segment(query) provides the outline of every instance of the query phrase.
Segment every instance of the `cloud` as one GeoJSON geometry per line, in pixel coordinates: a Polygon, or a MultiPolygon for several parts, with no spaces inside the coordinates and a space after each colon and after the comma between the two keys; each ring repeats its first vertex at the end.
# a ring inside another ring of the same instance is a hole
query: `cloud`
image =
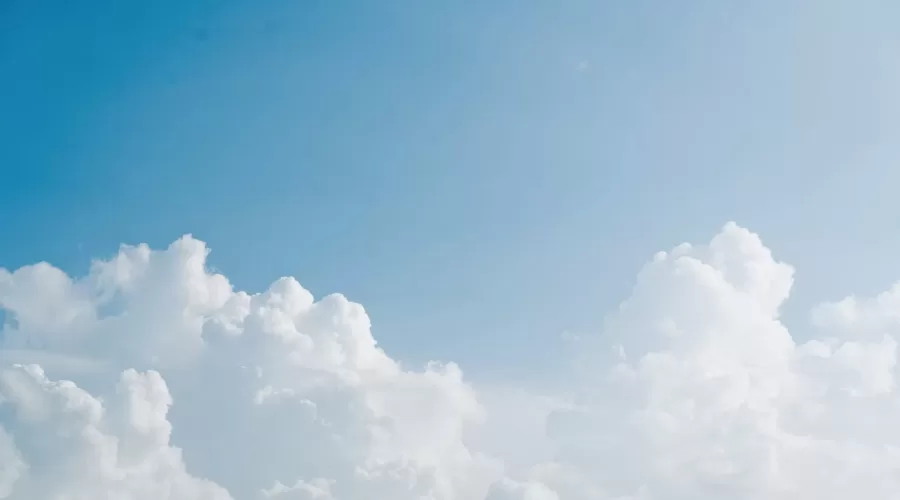
{"type": "Polygon", "coordinates": [[[639,273],[632,291],[597,335],[579,335],[580,368],[565,393],[537,395],[528,387],[484,387],[467,380],[456,364],[434,362],[418,369],[404,366],[376,345],[365,309],[338,294],[317,299],[292,278],[281,278],[260,294],[236,291],[224,276],[208,271],[206,245],[188,235],[163,250],[124,245],[111,259],[95,261],[88,276],[75,279],[46,263],[0,272],[0,304],[8,322],[0,337],[0,499],[90,500],[101,497],[116,500],[295,500],[641,500],[893,498],[900,489],[900,400],[895,382],[900,286],[873,298],[853,297],[815,307],[810,319],[820,335],[804,343],[797,343],[778,316],[793,284],[793,267],[776,260],[757,235],[730,223],[706,245],[683,245],[656,255],[639,273]]]}
{"type": "Polygon", "coordinates": [[[276,498],[282,500],[329,500],[334,498],[331,493],[331,482],[326,480],[319,479],[310,483],[299,480],[292,486],[287,486],[277,481],[273,487],[262,491],[263,497],[268,498],[276,498]]]}
{"type": "Polygon", "coordinates": [[[558,500],[559,498],[557,494],[542,484],[533,482],[523,483],[517,482],[508,478],[503,478],[492,485],[488,495],[487,500],[558,500]]]}
{"type": "Polygon", "coordinates": [[[166,384],[157,372],[139,373],[131,369],[123,373],[112,398],[106,405],[70,382],[55,382],[48,379],[40,367],[17,365],[0,372],[0,395],[7,408],[4,424],[13,428],[12,440],[6,433],[0,434],[0,461],[3,465],[0,486],[0,498],[82,499],[107,498],[142,500],[172,499],[231,500],[229,492],[211,482],[191,476],[185,470],[180,450],[169,444],[171,426],[166,417],[171,400],[166,384]]]}
{"type": "Polygon", "coordinates": [[[112,378],[119,372],[127,381],[145,380],[112,390],[103,375],[72,370],[65,364],[53,365],[58,373],[74,374],[79,383],[51,380],[38,366],[11,366],[0,394],[3,427],[11,438],[0,456],[19,464],[8,498],[94,498],[106,490],[122,499],[143,498],[136,491],[152,491],[151,497],[177,500],[219,498],[260,498],[276,496],[287,498],[478,498],[501,471],[501,462],[470,449],[462,440],[466,427],[485,421],[484,410],[456,364],[432,363],[418,371],[407,370],[380,349],[371,335],[369,320],[363,308],[336,294],[317,301],[291,277],[278,280],[262,294],[235,292],[224,276],[207,272],[205,244],[186,236],[162,251],[126,246],[112,259],[95,262],[89,275],[76,281],[46,263],[0,273],[0,304],[15,321],[2,333],[7,362],[37,346],[56,357],[101,360],[112,378]],[[114,402],[125,394],[130,407],[149,413],[111,421],[105,401],[114,402]],[[140,453],[123,447],[135,433],[154,430],[153,448],[140,453]],[[34,423],[26,415],[46,413],[52,407],[59,411],[34,423]],[[56,430],[79,434],[77,446],[56,430]],[[219,486],[202,489],[200,477],[209,478],[219,486]],[[102,470],[86,472],[80,468],[96,463],[102,470]],[[150,490],[147,483],[156,480],[159,488],[150,490]],[[30,444],[43,435],[40,446],[30,444]],[[41,468],[52,457],[53,465],[41,468]]]}
{"type": "MultiPolygon", "coordinates": [[[[797,345],[779,319],[779,308],[788,296],[792,282],[793,268],[775,260],[757,236],[731,223],[706,246],[681,245],[668,253],[660,253],[641,271],[631,295],[609,319],[605,334],[595,341],[604,347],[591,350],[600,369],[580,393],[580,409],[555,412],[547,428],[560,444],[566,469],[593,482],[614,498],[710,499],[719,498],[777,499],[784,498],[891,498],[900,486],[898,436],[890,422],[899,417],[900,401],[893,389],[896,352],[895,329],[883,329],[869,341],[827,337],[797,345]]],[[[543,474],[548,484],[572,482],[553,471],[543,474]]],[[[852,319],[840,325],[846,332],[854,329],[852,319]]],[[[848,314],[842,318],[862,318],[863,314],[848,314]]],[[[573,492],[565,498],[584,498],[573,492]]]]}

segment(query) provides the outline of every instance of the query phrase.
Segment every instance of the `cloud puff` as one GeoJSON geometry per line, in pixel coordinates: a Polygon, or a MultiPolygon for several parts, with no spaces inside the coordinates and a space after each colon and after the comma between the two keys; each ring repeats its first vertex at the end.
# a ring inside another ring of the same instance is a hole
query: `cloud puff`
{"type": "Polygon", "coordinates": [[[336,294],[317,301],[292,278],[280,279],[262,294],[235,293],[225,277],[207,272],[205,244],[186,236],[158,253],[144,246],[123,247],[113,259],[94,262],[90,275],[77,281],[45,263],[0,274],[0,303],[12,319],[3,332],[3,349],[16,354],[42,349],[60,358],[99,362],[112,373],[121,372],[126,388],[109,389],[102,373],[77,371],[70,362],[45,367],[80,382],[53,381],[37,366],[10,368],[0,396],[5,413],[1,422],[9,437],[0,456],[16,466],[2,476],[8,498],[87,499],[107,491],[122,499],[143,498],[136,491],[148,491],[151,498],[192,499],[227,498],[226,489],[236,498],[478,498],[500,472],[500,462],[470,449],[462,440],[465,428],[485,420],[484,410],[456,364],[431,363],[420,371],[407,371],[376,346],[364,308],[336,294]],[[128,419],[110,420],[111,404],[124,396],[132,410],[128,419]],[[155,448],[139,453],[129,447],[136,432],[155,448]],[[198,477],[211,477],[219,486],[202,489],[198,477]],[[55,414],[35,421],[27,415],[58,409],[55,414]],[[122,460],[146,475],[122,472],[122,460]],[[77,446],[57,429],[79,434],[77,446]],[[53,456],[69,465],[42,465],[53,456]],[[41,446],[31,446],[30,436],[41,436],[41,446]],[[176,402],[169,422],[167,413],[172,397],[176,402]],[[183,451],[170,445],[169,430],[183,451]],[[35,497],[38,483],[50,488],[35,497]],[[78,467],[101,467],[89,473],[78,467]],[[93,395],[78,387],[91,386],[93,395]]]}
{"type": "Polygon", "coordinates": [[[520,483],[508,478],[503,478],[492,485],[488,495],[487,500],[559,500],[558,495],[543,484],[531,482],[527,483],[520,483]]]}
{"type": "Polygon", "coordinates": [[[820,336],[798,344],[781,321],[778,312],[790,293],[794,269],[776,260],[755,234],[730,223],[705,246],[682,245],[656,256],[639,273],[632,293],[608,318],[602,333],[583,339],[581,370],[563,394],[533,395],[528,387],[488,388],[471,384],[454,363],[432,363],[420,369],[406,368],[376,345],[364,308],[338,294],[316,299],[292,278],[282,278],[258,295],[234,290],[225,277],[207,270],[205,244],[186,236],[160,252],[142,246],[123,246],[113,258],[95,262],[87,276],[76,280],[46,263],[0,273],[0,305],[8,318],[0,340],[0,498],[63,500],[115,499],[224,500],[508,500],[893,498],[900,489],[900,431],[894,431],[900,408],[895,379],[900,287],[874,298],[850,298],[816,307],[811,318],[820,336]]]}
{"type": "MultiPolygon", "coordinates": [[[[588,480],[614,498],[708,499],[723,498],[773,499],[802,498],[892,498],[900,488],[899,436],[890,422],[899,417],[900,401],[894,391],[897,329],[886,328],[862,338],[830,336],[797,345],[779,319],[779,308],[790,292],[793,268],[774,259],[757,236],[731,223],[705,247],[682,245],[667,253],[660,253],[640,273],[632,294],[609,319],[605,334],[596,340],[599,347],[591,350],[600,367],[580,393],[579,408],[552,414],[548,429],[560,443],[564,473],[542,472],[549,484],[563,484],[588,480]]],[[[835,317],[834,309],[842,310],[840,329],[852,333],[855,319],[876,316],[867,305],[864,313],[842,303],[822,306],[817,318],[835,317]]],[[[592,498],[573,491],[566,498],[592,498]]]]}
{"type": "Polygon", "coordinates": [[[48,379],[40,367],[17,365],[0,372],[0,395],[5,406],[4,423],[12,426],[14,437],[0,440],[0,457],[3,467],[0,498],[82,499],[103,498],[143,500],[172,499],[227,500],[231,498],[227,491],[211,482],[193,477],[186,472],[180,450],[169,445],[171,427],[166,417],[171,400],[165,383],[157,372],[138,373],[132,369],[124,372],[112,398],[105,404],[70,382],[55,382],[48,379]]]}

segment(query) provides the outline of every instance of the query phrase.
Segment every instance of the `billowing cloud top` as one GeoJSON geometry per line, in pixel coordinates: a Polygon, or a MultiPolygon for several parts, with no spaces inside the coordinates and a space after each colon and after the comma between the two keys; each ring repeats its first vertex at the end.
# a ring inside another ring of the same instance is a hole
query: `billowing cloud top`
{"type": "Polygon", "coordinates": [[[0,272],[0,307],[6,312],[0,345],[0,500],[514,500],[895,499],[900,491],[900,398],[895,386],[896,336],[900,327],[900,286],[872,299],[851,298],[817,307],[811,316],[818,338],[798,344],[778,317],[792,286],[793,268],[775,260],[756,235],[730,223],[705,246],[682,245],[658,255],[640,271],[632,294],[609,316],[603,332],[585,341],[578,382],[563,395],[535,395],[526,387],[480,388],[467,381],[455,363],[432,363],[416,371],[400,365],[375,344],[364,308],[336,294],[317,300],[292,278],[279,279],[260,295],[235,291],[225,277],[206,269],[207,246],[187,235],[160,252],[142,246],[123,246],[113,259],[95,262],[88,276],[76,280],[46,263],[0,272]]]}

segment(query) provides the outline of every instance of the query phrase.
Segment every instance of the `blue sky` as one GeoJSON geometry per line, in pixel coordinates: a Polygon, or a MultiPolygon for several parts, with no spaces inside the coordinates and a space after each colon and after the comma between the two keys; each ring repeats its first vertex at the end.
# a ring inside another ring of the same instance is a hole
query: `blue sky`
{"type": "Polygon", "coordinates": [[[592,331],[627,293],[640,266],[656,252],[684,241],[706,241],[729,219],[759,232],[778,257],[795,265],[799,274],[789,320],[802,323],[808,305],[850,292],[873,293],[900,277],[897,189],[900,154],[900,3],[874,0],[787,2],[363,2],[223,1],[91,2],[11,1],[0,7],[0,222],[0,267],[12,268],[44,259],[74,274],[85,274],[91,257],[112,255],[122,241],[163,246],[187,232],[209,243],[212,263],[242,289],[260,290],[280,275],[293,275],[317,295],[338,291],[367,306],[376,336],[397,358],[416,363],[433,358],[457,360],[471,373],[490,378],[552,370],[562,331],[592,331]]]}

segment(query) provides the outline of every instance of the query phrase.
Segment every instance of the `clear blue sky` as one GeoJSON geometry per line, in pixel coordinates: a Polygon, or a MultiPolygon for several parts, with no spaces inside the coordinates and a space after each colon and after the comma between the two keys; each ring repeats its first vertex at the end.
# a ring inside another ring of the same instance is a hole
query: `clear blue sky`
{"type": "Polygon", "coordinates": [[[797,267],[796,310],[843,291],[875,292],[900,275],[900,197],[900,4],[894,0],[832,1],[438,2],[215,1],[89,2],[6,0],[0,4],[0,268],[47,260],[74,274],[84,274],[92,256],[111,255],[122,242],[165,245],[186,232],[210,243],[212,263],[241,288],[257,292],[280,275],[293,275],[317,295],[340,291],[369,309],[376,336],[396,358],[416,363],[432,358],[451,359],[483,378],[550,370],[562,331],[596,330],[604,313],[625,296],[637,270],[654,252],[684,241],[706,241],[728,219],[758,231],[775,253],[797,267]]]}

